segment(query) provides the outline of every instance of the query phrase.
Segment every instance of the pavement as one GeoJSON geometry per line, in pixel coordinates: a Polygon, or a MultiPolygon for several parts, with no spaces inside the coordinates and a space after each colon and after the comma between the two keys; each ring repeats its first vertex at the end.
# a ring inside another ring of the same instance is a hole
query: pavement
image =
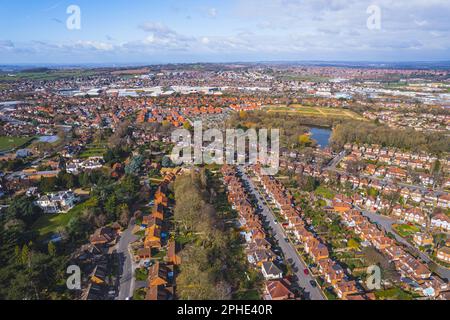
{"type": "Polygon", "coordinates": [[[307,275],[304,274],[304,270],[308,269],[307,264],[303,261],[290,241],[286,241],[286,235],[281,225],[274,222],[276,218],[271,210],[260,198],[259,193],[255,187],[253,182],[244,171],[239,168],[237,169],[242,175],[242,179],[247,182],[251,192],[255,195],[259,205],[262,209],[261,214],[265,217],[273,231],[275,240],[277,240],[280,247],[284,255],[285,259],[292,261],[291,265],[297,270],[295,273],[299,287],[304,288],[306,293],[309,294],[309,298],[312,300],[325,300],[327,299],[314,278],[311,274],[307,275]],[[311,285],[310,281],[314,281],[316,283],[316,287],[311,285]]]}
{"type": "Polygon", "coordinates": [[[134,264],[131,256],[128,249],[129,244],[137,240],[137,238],[132,232],[135,226],[134,217],[130,223],[127,229],[123,232],[117,245],[117,252],[119,259],[120,274],[119,281],[119,293],[115,300],[127,300],[127,298],[131,298],[133,295],[135,287],[134,271],[134,264]]]}

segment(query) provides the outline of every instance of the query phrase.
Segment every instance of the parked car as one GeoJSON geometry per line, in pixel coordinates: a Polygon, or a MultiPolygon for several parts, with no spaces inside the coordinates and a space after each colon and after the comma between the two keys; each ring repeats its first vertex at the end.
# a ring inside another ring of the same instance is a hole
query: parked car
{"type": "Polygon", "coordinates": [[[304,269],[304,273],[305,275],[309,275],[309,270],[308,269],[304,269]]]}

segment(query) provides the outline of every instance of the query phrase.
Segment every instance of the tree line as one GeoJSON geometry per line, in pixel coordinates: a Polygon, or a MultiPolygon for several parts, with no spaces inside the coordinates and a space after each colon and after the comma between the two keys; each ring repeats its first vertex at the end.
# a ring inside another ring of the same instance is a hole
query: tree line
{"type": "Polygon", "coordinates": [[[413,129],[402,129],[392,128],[385,125],[381,125],[364,122],[351,121],[351,122],[338,124],[334,129],[331,139],[331,146],[337,150],[342,148],[346,143],[369,144],[377,144],[383,147],[389,147],[414,152],[428,152],[437,155],[442,155],[450,150],[450,138],[444,134],[420,132],[413,129]]]}
{"type": "Polygon", "coordinates": [[[213,183],[209,171],[201,169],[199,173],[194,172],[190,174],[178,177],[174,184],[174,190],[176,202],[174,213],[175,225],[179,236],[188,239],[181,253],[182,257],[182,262],[177,280],[177,292],[180,299],[189,300],[231,299],[233,292],[239,289],[246,270],[246,265],[242,258],[242,254],[239,236],[225,226],[223,213],[217,210],[223,203],[226,198],[219,197],[214,188],[218,180],[213,183]]]}

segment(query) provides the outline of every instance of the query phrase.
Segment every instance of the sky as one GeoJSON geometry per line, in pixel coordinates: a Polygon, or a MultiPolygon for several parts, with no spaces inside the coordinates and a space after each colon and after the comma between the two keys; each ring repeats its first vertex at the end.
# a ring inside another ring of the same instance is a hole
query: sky
{"type": "Polygon", "coordinates": [[[0,0],[0,64],[24,64],[43,63],[66,64],[101,63],[168,63],[213,62],[281,61],[450,61],[450,0],[109,0],[0,0]],[[70,9],[74,6],[79,9],[80,15],[70,9]]]}

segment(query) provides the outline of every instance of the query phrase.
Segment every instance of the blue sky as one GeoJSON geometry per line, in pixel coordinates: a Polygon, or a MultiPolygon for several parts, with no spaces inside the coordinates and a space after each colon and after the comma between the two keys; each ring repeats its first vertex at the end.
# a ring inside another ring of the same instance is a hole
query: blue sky
{"type": "Polygon", "coordinates": [[[0,64],[19,63],[133,63],[198,62],[256,61],[281,60],[340,60],[377,61],[450,60],[450,0],[211,0],[90,0],[0,0],[0,64]],[[69,30],[65,24],[70,15],[65,12],[69,5],[77,5],[81,11],[81,30],[69,30]],[[375,3],[380,10],[380,29],[367,28],[367,8],[375,3]]]}

